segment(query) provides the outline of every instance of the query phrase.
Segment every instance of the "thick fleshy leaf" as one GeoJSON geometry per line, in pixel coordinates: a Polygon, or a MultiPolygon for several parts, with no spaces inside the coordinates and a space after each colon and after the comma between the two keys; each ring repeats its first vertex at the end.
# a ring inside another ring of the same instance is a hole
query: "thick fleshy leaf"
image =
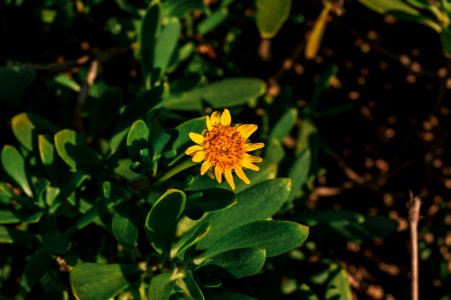
{"type": "Polygon", "coordinates": [[[164,106],[169,109],[185,111],[196,110],[200,110],[202,107],[202,101],[205,101],[215,109],[228,108],[244,104],[263,95],[266,89],[266,85],[262,80],[254,78],[228,78],[210,84],[184,93],[180,95],[175,95],[164,100],[164,106]]]}
{"type": "Polygon", "coordinates": [[[266,250],[266,256],[271,257],[279,255],[301,245],[307,238],[309,232],[309,228],[303,225],[286,221],[256,221],[236,228],[223,236],[212,245],[203,253],[198,257],[199,259],[210,258],[218,254],[231,250],[242,248],[262,248],[266,250]]]}
{"type": "Polygon", "coordinates": [[[305,57],[310,60],[315,59],[319,50],[322,41],[328,18],[328,16],[332,8],[332,3],[328,2],[325,2],[325,5],[320,14],[315,22],[313,27],[307,39],[306,47],[305,52],[305,57]]]}
{"type": "Polygon", "coordinates": [[[331,264],[329,274],[330,279],[327,285],[325,295],[325,299],[330,300],[349,300],[353,299],[350,286],[347,277],[346,271],[336,264],[331,264]]]}
{"type": "Polygon", "coordinates": [[[102,133],[116,120],[123,102],[123,95],[121,89],[115,87],[113,88],[108,88],[102,92],[101,96],[97,99],[91,112],[89,118],[88,128],[90,133],[96,136],[100,135],[102,133]]]}
{"type": "Polygon", "coordinates": [[[189,270],[188,271],[185,278],[186,284],[190,293],[190,295],[193,299],[200,300],[205,300],[205,298],[201,290],[194,277],[193,271],[189,270]]]}
{"type": "Polygon", "coordinates": [[[211,300],[226,300],[224,299],[231,300],[257,300],[257,299],[240,293],[236,291],[227,288],[223,286],[222,286],[218,288],[208,288],[204,289],[204,292],[206,299],[211,300]]]}
{"type": "Polygon", "coordinates": [[[28,258],[26,266],[22,275],[20,279],[20,284],[22,288],[28,292],[30,292],[35,284],[39,282],[42,278],[42,277],[51,266],[53,259],[50,253],[44,248],[39,248],[28,258]]]}
{"type": "Polygon", "coordinates": [[[204,35],[212,31],[226,20],[228,16],[228,9],[225,7],[223,7],[217,10],[197,25],[197,33],[203,35],[204,35]]]}
{"type": "Polygon", "coordinates": [[[41,240],[43,245],[51,252],[59,254],[63,254],[64,253],[68,250],[70,246],[70,242],[66,236],[56,229],[49,229],[51,230],[46,230],[41,236],[41,240]]]}
{"type": "Polygon", "coordinates": [[[366,241],[371,241],[386,236],[395,231],[398,225],[396,221],[386,216],[379,215],[377,216],[369,216],[346,210],[320,210],[318,211],[305,213],[301,215],[299,219],[312,227],[311,234],[317,238],[328,241],[352,241],[358,243],[366,241]]]}
{"type": "Polygon", "coordinates": [[[54,133],[59,130],[57,126],[38,116],[30,113],[20,113],[12,118],[11,123],[11,127],[14,134],[17,139],[26,149],[30,151],[33,149],[34,143],[38,133],[54,133]]]}
{"type": "Polygon", "coordinates": [[[149,135],[149,130],[147,126],[143,120],[136,120],[132,125],[129,131],[127,138],[127,149],[130,157],[134,162],[141,161],[140,150],[144,149],[148,149],[149,145],[148,139],[149,135]]]}
{"type": "Polygon", "coordinates": [[[152,277],[148,293],[148,298],[151,300],[167,300],[170,296],[175,283],[174,277],[172,273],[166,272],[168,273],[162,273],[153,277],[152,277]]]}
{"type": "Polygon", "coordinates": [[[174,141],[172,145],[172,149],[177,149],[191,141],[189,137],[189,133],[191,132],[200,133],[204,130],[206,129],[206,117],[202,117],[198,118],[192,119],[181,124],[176,127],[175,129],[177,132],[177,137],[174,141]]]}
{"type": "Polygon", "coordinates": [[[112,231],[115,237],[119,243],[123,246],[128,249],[133,249],[136,245],[138,237],[138,228],[136,223],[136,217],[128,206],[124,206],[116,210],[117,211],[113,214],[112,223],[112,231]]]}
{"type": "Polygon", "coordinates": [[[191,235],[191,237],[184,242],[180,247],[177,252],[177,256],[181,259],[183,258],[184,254],[188,249],[196,244],[207,234],[211,227],[209,223],[205,222],[203,222],[197,228],[195,233],[191,235]]]}
{"type": "Polygon", "coordinates": [[[0,67],[0,101],[14,99],[23,95],[26,90],[34,80],[36,75],[34,71],[30,68],[24,67],[0,67]]]}
{"type": "Polygon", "coordinates": [[[141,61],[145,69],[150,73],[153,63],[153,59],[156,37],[159,32],[160,28],[160,19],[161,9],[159,4],[154,4],[149,7],[143,20],[141,27],[140,36],[140,49],[141,61]]]}
{"type": "Polygon", "coordinates": [[[165,27],[161,31],[156,40],[155,44],[153,62],[153,69],[159,69],[163,72],[168,68],[172,57],[176,49],[181,32],[181,26],[180,22],[177,18],[173,17],[169,21],[165,27]]]}
{"type": "Polygon", "coordinates": [[[210,213],[203,221],[210,223],[212,227],[209,233],[199,243],[199,247],[205,249],[211,245],[220,238],[239,226],[259,220],[263,220],[275,214],[285,202],[288,198],[291,184],[289,179],[280,178],[262,182],[242,192],[237,195],[237,204],[225,210],[210,213]]]}
{"type": "Polygon", "coordinates": [[[35,212],[26,214],[26,213],[20,211],[16,211],[0,210],[0,224],[12,224],[24,222],[27,223],[34,223],[38,222],[43,214],[43,212],[35,212]]]}
{"type": "Polygon", "coordinates": [[[289,198],[289,201],[292,201],[296,196],[300,189],[306,182],[310,174],[311,168],[311,161],[312,159],[310,150],[307,149],[300,153],[292,165],[289,170],[288,175],[291,179],[292,183],[292,187],[289,198]]]}
{"type": "Polygon", "coordinates": [[[64,162],[61,158],[57,155],[55,147],[53,143],[53,137],[49,135],[38,135],[38,146],[39,154],[43,167],[52,183],[58,186],[62,186],[68,181],[71,176],[68,166],[64,162]]]}
{"type": "Polygon", "coordinates": [[[85,140],[74,131],[68,129],[64,129],[55,134],[54,140],[56,149],[58,154],[67,165],[73,170],[86,172],[91,174],[95,174],[98,170],[99,162],[97,155],[87,144],[85,140]]]}
{"type": "Polygon", "coordinates": [[[273,38],[278,32],[287,19],[290,13],[291,5],[291,0],[280,0],[276,1],[270,0],[256,0],[255,4],[256,6],[256,20],[258,29],[262,38],[273,38]]]}
{"type": "Polygon", "coordinates": [[[293,108],[288,110],[287,110],[277,122],[271,131],[270,135],[269,136],[268,140],[275,139],[281,141],[288,135],[295,124],[297,120],[297,109],[293,108]]]}
{"type": "Polygon", "coordinates": [[[3,167],[5,171],[22,189],[28,196],[32,196],[32,191],[28,179],[27,175],[27,171],[24,159],[17,149],[13,146],[9,145],[5,145],[2,150],[1,155],[1,160],[3,167]]]}
{"type": "Polygon", "coordinates": [[[34,241],[35,240],[35,236],[34,235],[30,233],[25,231],[21,231],[16,229],[4,226],[0,226],[0,244],[4,243],[5,244],[13,244],[30,241],[34,241]]]}
{"type": "MultiPolygon", "coordinates": [[[[111,142],[111,149],[112,153],[114,153],[127,135],[130,126],[138,119],[151,116],[151,117],[155,116],[156,111],[160,105],[160,103],[162,100],[163,87],[161,85],[150,90],[147,90],[138,96],[134,101],[127,105],[123,112],[119,115],[111,142]]],[[[152,118],[146,118],[146,121],[150,122],[152,118]]]]}
{"type": "Polygon", "coordinates": [[[74,267],[70,274],[70,282],[74,296],[77,299],[89,300],[106,299],[112,298],[129,286],[132,278],[140,272],[137,266],[131,265],[109,264],[87,263],[83,263],[74,267]]]}
{"type": "Polygon", "coordinates": [[[148,239],[152,246],[158,253],[163,254],[169,257],[169,254],[175,234],[176,225],[185,207],[186,198],[185,194],[181,191],[173,189],[170,189],[158,199],[147,216],[145,228],[148,239]]]}
{"type": "Polygon", "coordinates": [[[208,259],[196,268],[197,271],[202,271],[204,270],[212,272],[218,268],[225,270],[230,275],[236,278],[239,278],[253,275],[260,271],[264,264],[266,259],[266,253],[264,249],[252,248],[243,248],[239,249],[235,249],[221,253],[208,259]]]}

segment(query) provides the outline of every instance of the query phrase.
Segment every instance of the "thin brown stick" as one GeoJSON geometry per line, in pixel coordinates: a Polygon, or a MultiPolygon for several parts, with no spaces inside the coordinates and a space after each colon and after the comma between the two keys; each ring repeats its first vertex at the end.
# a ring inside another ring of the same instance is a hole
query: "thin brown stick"
{"type": "Polygon", "coordinates": [[[409,214],[410,232],[411,254],[411,300],[419,300],[419,290],[418,259],[418,226],[419,218],[421,203],[421,198],[417,196],[414,197],[413,192],[410,192],[409,214]]]}
{"type": "Polygon", "coordinates": [[[90,65],[88,73],[85,80],[82,85],[77,99],[77,103],[74,112],[74,125],[75,129],[79,132],[84,132],[84,129],[82,115],[82,110],[88,94],[90,88],[93,84],[98,72],[99,63],[97,60],[93,60],[90,65]]]}

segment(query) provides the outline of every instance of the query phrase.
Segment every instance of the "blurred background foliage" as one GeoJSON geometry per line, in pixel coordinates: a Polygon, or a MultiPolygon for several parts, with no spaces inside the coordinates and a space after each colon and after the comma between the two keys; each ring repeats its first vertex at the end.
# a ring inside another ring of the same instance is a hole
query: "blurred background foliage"
{"type": "Polygon", "coordinates": [[[420,226],[420,292],[423,299],[449,299],[451,260],[450,208],[451,166],[449,137],[451,70],[450,6],[447,0],[351,0],[347,1],[235,0],[110,0],[35,1],[0,0],[0,122],[1,129],[0,216],[0,299],[19,299],[103,299],[114,296],[127,299],[409,299],[408,191],[423,196],[420,226]],[[236,194],[190,167],[164,182],[165,175],[184,161],[189,131],[201,132],[205,127],[204,115],[223,108],[230,108],[234,122],[259,124],[254,140],[265,142],[263,170],[250,175],[252,186],[238,185],[236,194]],[[238,248],[233,244],[247,237],[245,232],[259,232],[253,242],[238,248]],[[297,223],[311,227],[307,241],[298,247],[306,239],[307,228],[297,223]],[[203,265],[195,261],[207,257],[203,265]]]}

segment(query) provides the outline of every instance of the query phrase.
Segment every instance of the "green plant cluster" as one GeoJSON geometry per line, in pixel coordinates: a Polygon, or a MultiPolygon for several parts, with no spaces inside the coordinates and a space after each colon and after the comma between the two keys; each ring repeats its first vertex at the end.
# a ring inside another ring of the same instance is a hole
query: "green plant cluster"
{"type": "MultiPolygon", "coordinates": [[[[2,130],[5,136],[1,152],[0,193],[0,287],[1,299],[70,299],[106,299],[117,296],[121,299],[255,299],[257,290],[251,276],[267,283],[268,297],[282,293],[276,269],[292,262],[307,263],[306,255],[315,248],[315,238],[360,242],[385,236],[395,229],[396,223],[387,217],[362,215],[351,211],[307,211],[305,204],[315,178],[324,171],[318,164],[318,154],[329,150],[321,141],[315,124],[316,120],[341,113],[350,107],[339,106],[327,111],[318,111],[318,101],[337,70],[333,66],[324,74],[316,87],[310,105],[302,109],[297,107],[290,89],[284,89],[275,100],[266,94],[267,85],[261,78],[247,76],[236,61],[242,50],[240,40],[247,37],[237,27],[254,26],[246,34],[256,40],[274,38],[284,23],[300,24],[302,16],[291,12],[292,1],[255,0],[256,16],[248,17],[242,14],[245,4],[231,0],[209,2],[200,0],[133,1],[115,0],[42,1],[34,6],[25,1],[4,0],[2,6],[5,11],[20,12],[29,9],[41,35],[54,34],[69,45],[77,46],[84,41],[70,34],[70,28],[81,27],[84,34],[91,29],[104,35],[108,49],[90,49],[86,63],[79,59],[52,64],[40,64],[37,56],[31,62],[17,55],[0,67],[0,95],[2,130]],[[267,145],[259,154],[265,159],[260,171],[247,173],[252,184],[237,183],[236,191],[206,175],[199,175],[200,166],[193,164],[184,152],[191,144],[188,133],[205,130],[205,112],[230,108],[235,121],[258,124],[257,139],[267,145]],[[294,147],[287,149],[282,142],[291,133],[297,137],[294,147]],[[309,225],[316,231],[306,248],[298,248],[308,239],[309,225]],[[120,64],[124,61],[133,68],[127,70],[120,64]],[[107,17],[103,10],[116,12],[107,17]],[[268,114],[255,114],[264,109],[268,114]],[[303,125],[295,124],[300,117],[303,125]]],[[[305,298],[350,299],[350,289],[345,272],[333,258],[321,261],[321,271],[311,272],[311,280],[284,287],[283,293],[305,298]]]]}

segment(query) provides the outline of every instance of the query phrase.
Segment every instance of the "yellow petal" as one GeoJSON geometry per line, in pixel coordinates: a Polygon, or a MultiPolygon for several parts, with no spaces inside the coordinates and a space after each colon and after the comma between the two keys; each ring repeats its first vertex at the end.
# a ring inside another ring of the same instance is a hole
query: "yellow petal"
{"type": "Polygon", "coordinates": [[[201,135],[197,133],[191,132],[190,131],[189,136],[191,139],[191,140],[200,145],[202,145],[203,141],[204,141],[204,137],[201,135]]]}
{"type": "Polygon", "coordinates": [[[215,174],[216,180],[217,178],[218,183],[221,183],[222,181],[222,171],[220,167],[219,166],[215,166],[214,172],[215,174]]]}
{"type": "Polygon", "coordinates": [[[245,154],[244,159],[245,160],[247,160],[249,162],[262,162],[263,160],[262,158],[254,156],[247,154],[245,154]]]}
{"type": "Polygon", "coordinates": [[[223,174],[225,174],[225,178],[227,182],[232,189],[233,190],[235,190],[235,186],[233,178],[231,171],[232,170],[228,170],[223,174]]]}
{"type": "Polygon", "coordinates": [[[201,167],[201,175],[204,175],[211,166],[211,164],[209,160],[208,160],[204,162],[201,167]]]}
{"type": "Polygon", "coordinates": [[[257,130],[258,126],[253,124],[244,124],[237,127],[237,130],[241,135],[244,139],[248,139],[251,134],[257,130]]]}
{"type": "Polygon", "coordinates": [[[211,131],[212,129],[212,125],[210,119],[210,117],[208,116],[206,116],[206,124],[208,131],[211,131]]]}
{"type": "Polygon", "coordinates": [[[215,111],[215,112],[212,113],[210,117],[210,121],[212,126],[219,125],[221,120],[221,116],[220,113],[215,111]]]}
{"type": "Polygon", "coordinates": [[[256,150],[264,147],[264,143],[248,143],[250,144],[245,144],[244,147],[245,151],[248,152],[256,150]]]}
{"type": "MultiPolygon", "coordinates": [[[[250,162],[246,160],[243,160],[242,165],[244,167],[255,171],[259,171],[260,170],[259,167],[256,166],[250,162]]],[[[194,162],[194,157],[193,160],[194,162]]]]}
{"type": "Polygon", "coordinates": [[[203,151],[205,149],[201,146],[199,145],[196,145],[192,146],[186,149],[185,154],[189,155],[193,155],[194,153],[199,151],[203,151]]]}
{"type": "Polygon", "coordinates": [[[221,124],[225,126],[229,126],[231,123],[231,117],[230,113],[228,109],[224,109],[224,111],[221,116],[221,124]]]}
{"type": "Polygon", "coordinates": [[[237,167],[236,169],[235,167],[235,171],[237,175],[241,180],[247,184],[250,184],[250,180],[247,177],[243,171],[241,167],[237,167]]]}
{"type": "Polygon", "coordinates": [[[198,152],[193,156],[192,161],[195,162],[200,162],[204,160],[205,159],[205,155],[206,155],[204,151],[200,151],[198,152]]]}

